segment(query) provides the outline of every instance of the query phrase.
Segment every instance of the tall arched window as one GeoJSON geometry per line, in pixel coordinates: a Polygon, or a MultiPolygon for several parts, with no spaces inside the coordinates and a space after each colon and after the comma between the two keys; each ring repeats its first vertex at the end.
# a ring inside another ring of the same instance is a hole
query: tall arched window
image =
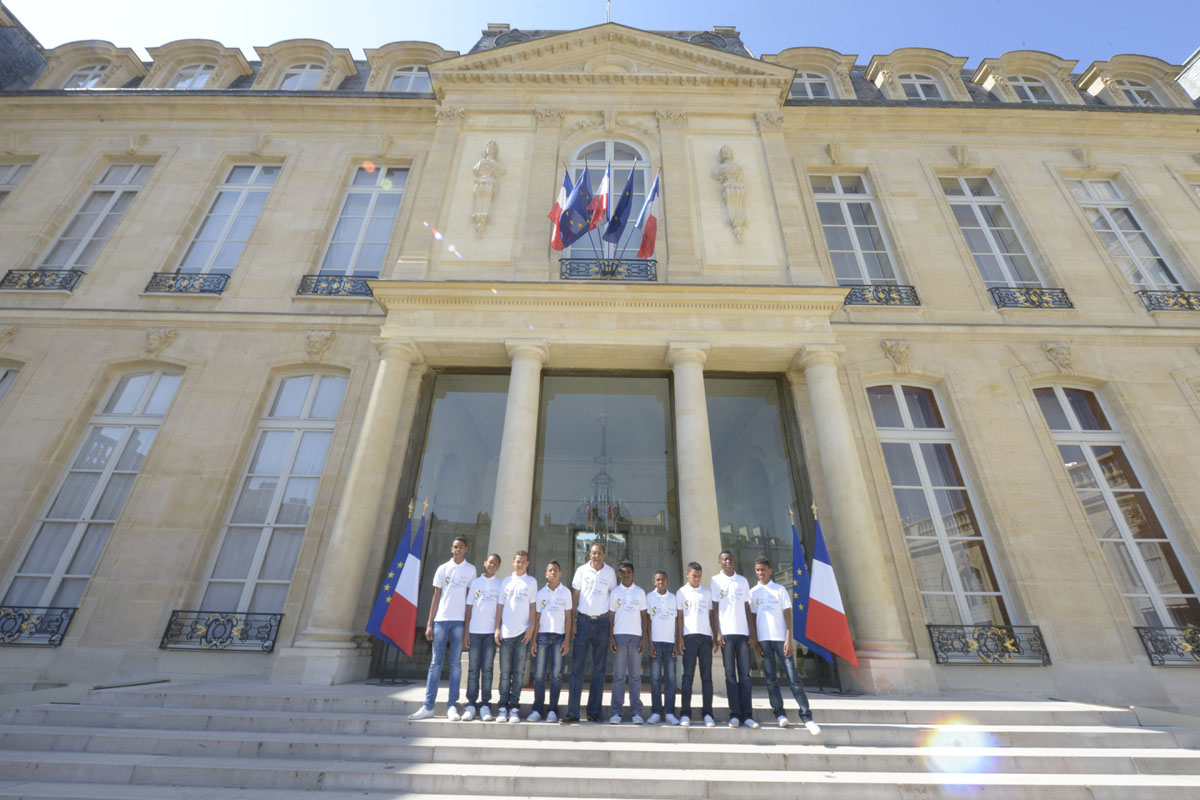
{"type": "Polygon", "coordinates": [[[573,183],[580,180],[586,167],[593,190],[597,191],[603,178],[607,164],[611,163],[613,184],[610,188],[609,212],[614,209],[631,173],[633,177],[632,201],[628,224],[618,245],[600,239],[606,223],[601,221],[596,229],[577,241],[564,255],[575,258],[634,257],[641,239],[632,225],[642,207],[649,184],[649,156],[644,149],[632,143],[612,139],[590,142],[577,149],[569,165],[573,183]]]}
{"type": "Polygon", "coordinates": [[[408,65],[397,68],[393,73],[387,91],[391,92],[414,93],[432,93],[431,78],[425,66],[415,65],[408,65]]]}
{"type": "Polygon", "coordinates": [[[1049,104],[1054,103],[1054,99],[1051,95],[1044,81],[1038,78],[1027,75],[1014,75],[1007,78],[1011,87],[1016,94],[1020,102],[1034,104],[1049,104]]]}

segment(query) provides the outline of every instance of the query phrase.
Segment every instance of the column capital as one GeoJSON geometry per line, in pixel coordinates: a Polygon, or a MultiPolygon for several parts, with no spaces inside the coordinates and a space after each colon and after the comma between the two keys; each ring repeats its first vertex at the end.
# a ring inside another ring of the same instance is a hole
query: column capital
{"type": "Polygon", "coordinates": [[[424,362],[423,356],[413,341],[407,339],[377,338],[372,341],[382,358],[393,360],[403,360],[414,365],[424,362]]]}
{"type": "Polygon", "coordinates": [[[672,368],[682,363],[696,363],[702,366],[705,362],[711,346],[706,342],[671,342],[668,346],[666,357],[667,364],[672,368]]]}
{"type": "Polygon", "coordinates": [[[819,364],[830,364],[836,366],[840,353],[844,351],[844,347],[836,346],[817,345],[819,346],[803,346],[793,362],[792,368],[802,371],[806,371],[810,368],[819,364]]]}
{"type": "Polygon", "coordinates": [[[543,339],[518,340],[506,340],[505,345],[509,359],[514,362],[519,359],[534,359],[540,364],[545,364],[548,359],[549,353],[548,347],[543,339]]]}

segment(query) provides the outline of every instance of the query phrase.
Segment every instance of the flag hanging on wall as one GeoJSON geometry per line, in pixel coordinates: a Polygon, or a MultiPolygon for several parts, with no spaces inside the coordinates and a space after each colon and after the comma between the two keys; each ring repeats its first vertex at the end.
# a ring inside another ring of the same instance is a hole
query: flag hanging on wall
{"type": "Polygon", "coordinates": [[[416,626],[421,557],[425,519],[423,515],[416,536],[410,539],[412,523],[411,514],[393,559],[390,563],[378,597],[366,627],[368,633],[391,642],[408,655],[412,654],[416,626]]]}
{"type": "Polygon", "coordinates": [[[853,665],[858,666],[857,660],[837,582],[818,520],[816,526],[809,603],[805,633],[806,638],[835,653],[853,665]]]}
{"type": "Polygon", "coordinates": [[[804,646],[828,662],[833,663],[833,657],[829,650],[811,641],[805,634],[807,625],[811,580],[806,564],[806,558],[802,542],[793,522],[792,528],[793,536],[792,567],[792,606],[793,638],[795,642],[804,646]]]}
{"type": "Polygon", "coordinates": [[[656,240],[659,202],[659,174],[657,174],[650,190],[647,194],[643,207],[635,223],[635,227],[642,230],[643,234],[637,257],[643,259],[651,257],[654,253],[656,240]]]}
{"type": "Polygon", "coordinates": [[[567,203],[567,199],[572,191],[572,185],[569,174],[565,170],[562,183],[554,204],[548,216],[553,223],[551,242],[552,249],[560,251],[564,249],[560,227],[560,217],[567,203]]]}

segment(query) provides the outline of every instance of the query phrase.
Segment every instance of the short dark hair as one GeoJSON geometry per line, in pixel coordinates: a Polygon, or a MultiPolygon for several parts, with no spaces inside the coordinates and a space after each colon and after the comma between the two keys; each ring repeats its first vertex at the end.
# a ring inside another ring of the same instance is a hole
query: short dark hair
{"type": "Polygon", "coordinates": [[[551,566],[557,567],[561,573],[561,566],[557,560],[550,560],[547,564],[547,568],[551,566]]]}
{"type": "Polygon", "coordinates": [[[600,541],[594,541],[589,547],[589,553],[592,547],[600,547],[603,552],[607,553],[606,547],[604,543],[600,541]]]}
{"type": "Polygon", "coordinates": [[[632,562],[628,560],[622,560],[618,566],[618,570],[628,567],[627,568],[632,572],[636,571],[632,562]]]}
{"type": "Polygon", "coordinates": [[[734,557],[734,553],[730,550],[726,549],[727,550],[723,550],[719,553],[719,557],[727,554],[731,556],[731,558],[734,557]]]}
{"type": "Polygon", "coordinates": [[[701,566],[698,562],[693,561],[688,563],[687,568],[687,572],[693,571],[702,572],[703,570],[701,566]]]}
{"type": "Polygon", "coordinates": [[[754,563],[756,567],[759,565],[764,565],[768,567],[772,567],[771,561],[767,557],[763,556],[760,556],[755,559],[754,563]]]}
{"type": "Polygon", "coordinates": [[[669,578],[668,574],[665,570],[659,569],[654,572],[654,576],[662,575],[665,578],[669,578]]]}
{"type": "Polygon", "coordinates": [[[497,553],[492,553],[488,555],[488,559],[495,557],[498,561],[502,561],[502,560],[501,556],[497,553]]]}
{"type": "Polygon", "coordinates": [[[452,539],[452,544],[460,541],[469,548],[470,543],[466,537],[459,535],[461,536],[455,536],[453,540],[452,539]]]}
{"type": "Polygon", "coordinates": [[[514,553],[514,558],[521,556],[523,556],[528,559],[530,556],[529,552],[525,550],[519,550],[514,553]]]}

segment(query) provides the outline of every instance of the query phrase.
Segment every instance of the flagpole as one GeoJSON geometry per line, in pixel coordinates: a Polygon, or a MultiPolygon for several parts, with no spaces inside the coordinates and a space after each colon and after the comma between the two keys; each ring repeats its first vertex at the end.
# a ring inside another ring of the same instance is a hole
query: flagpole
{"type": "MultiPolygon", "coordinates": [[[[654,185],[661,173],[661,169],[655,173],[655,179],[651,182],[651,186],[647,188],[647,192],[651,191],[654,185]]],[[[630,233],[626,241],[626,245],[622,249],[622,255],[629,245],[628,242],[632,237],[632,233],[630,233]]],[[[648,194],[644,202],[644,206],[649,200],[649,196],[648,194]]],[[[634,228],[636,231],[636,226],[634,228]]]]}
{"type": "MultiPolygon", "coordinates": [[[[600,260],[604,260],[604,252],[602,243],[602,239],[600,245],[597,245],[595,239],[595,234],[596,228],[589,228],[588,234],[592,244],[596,247],[600,260]]],[[[585,174],[589,169],[587,160],[585,158],[585,174]]],[[[590,218],[589,220],[589,227],[590,225],[590,218]]]]}

